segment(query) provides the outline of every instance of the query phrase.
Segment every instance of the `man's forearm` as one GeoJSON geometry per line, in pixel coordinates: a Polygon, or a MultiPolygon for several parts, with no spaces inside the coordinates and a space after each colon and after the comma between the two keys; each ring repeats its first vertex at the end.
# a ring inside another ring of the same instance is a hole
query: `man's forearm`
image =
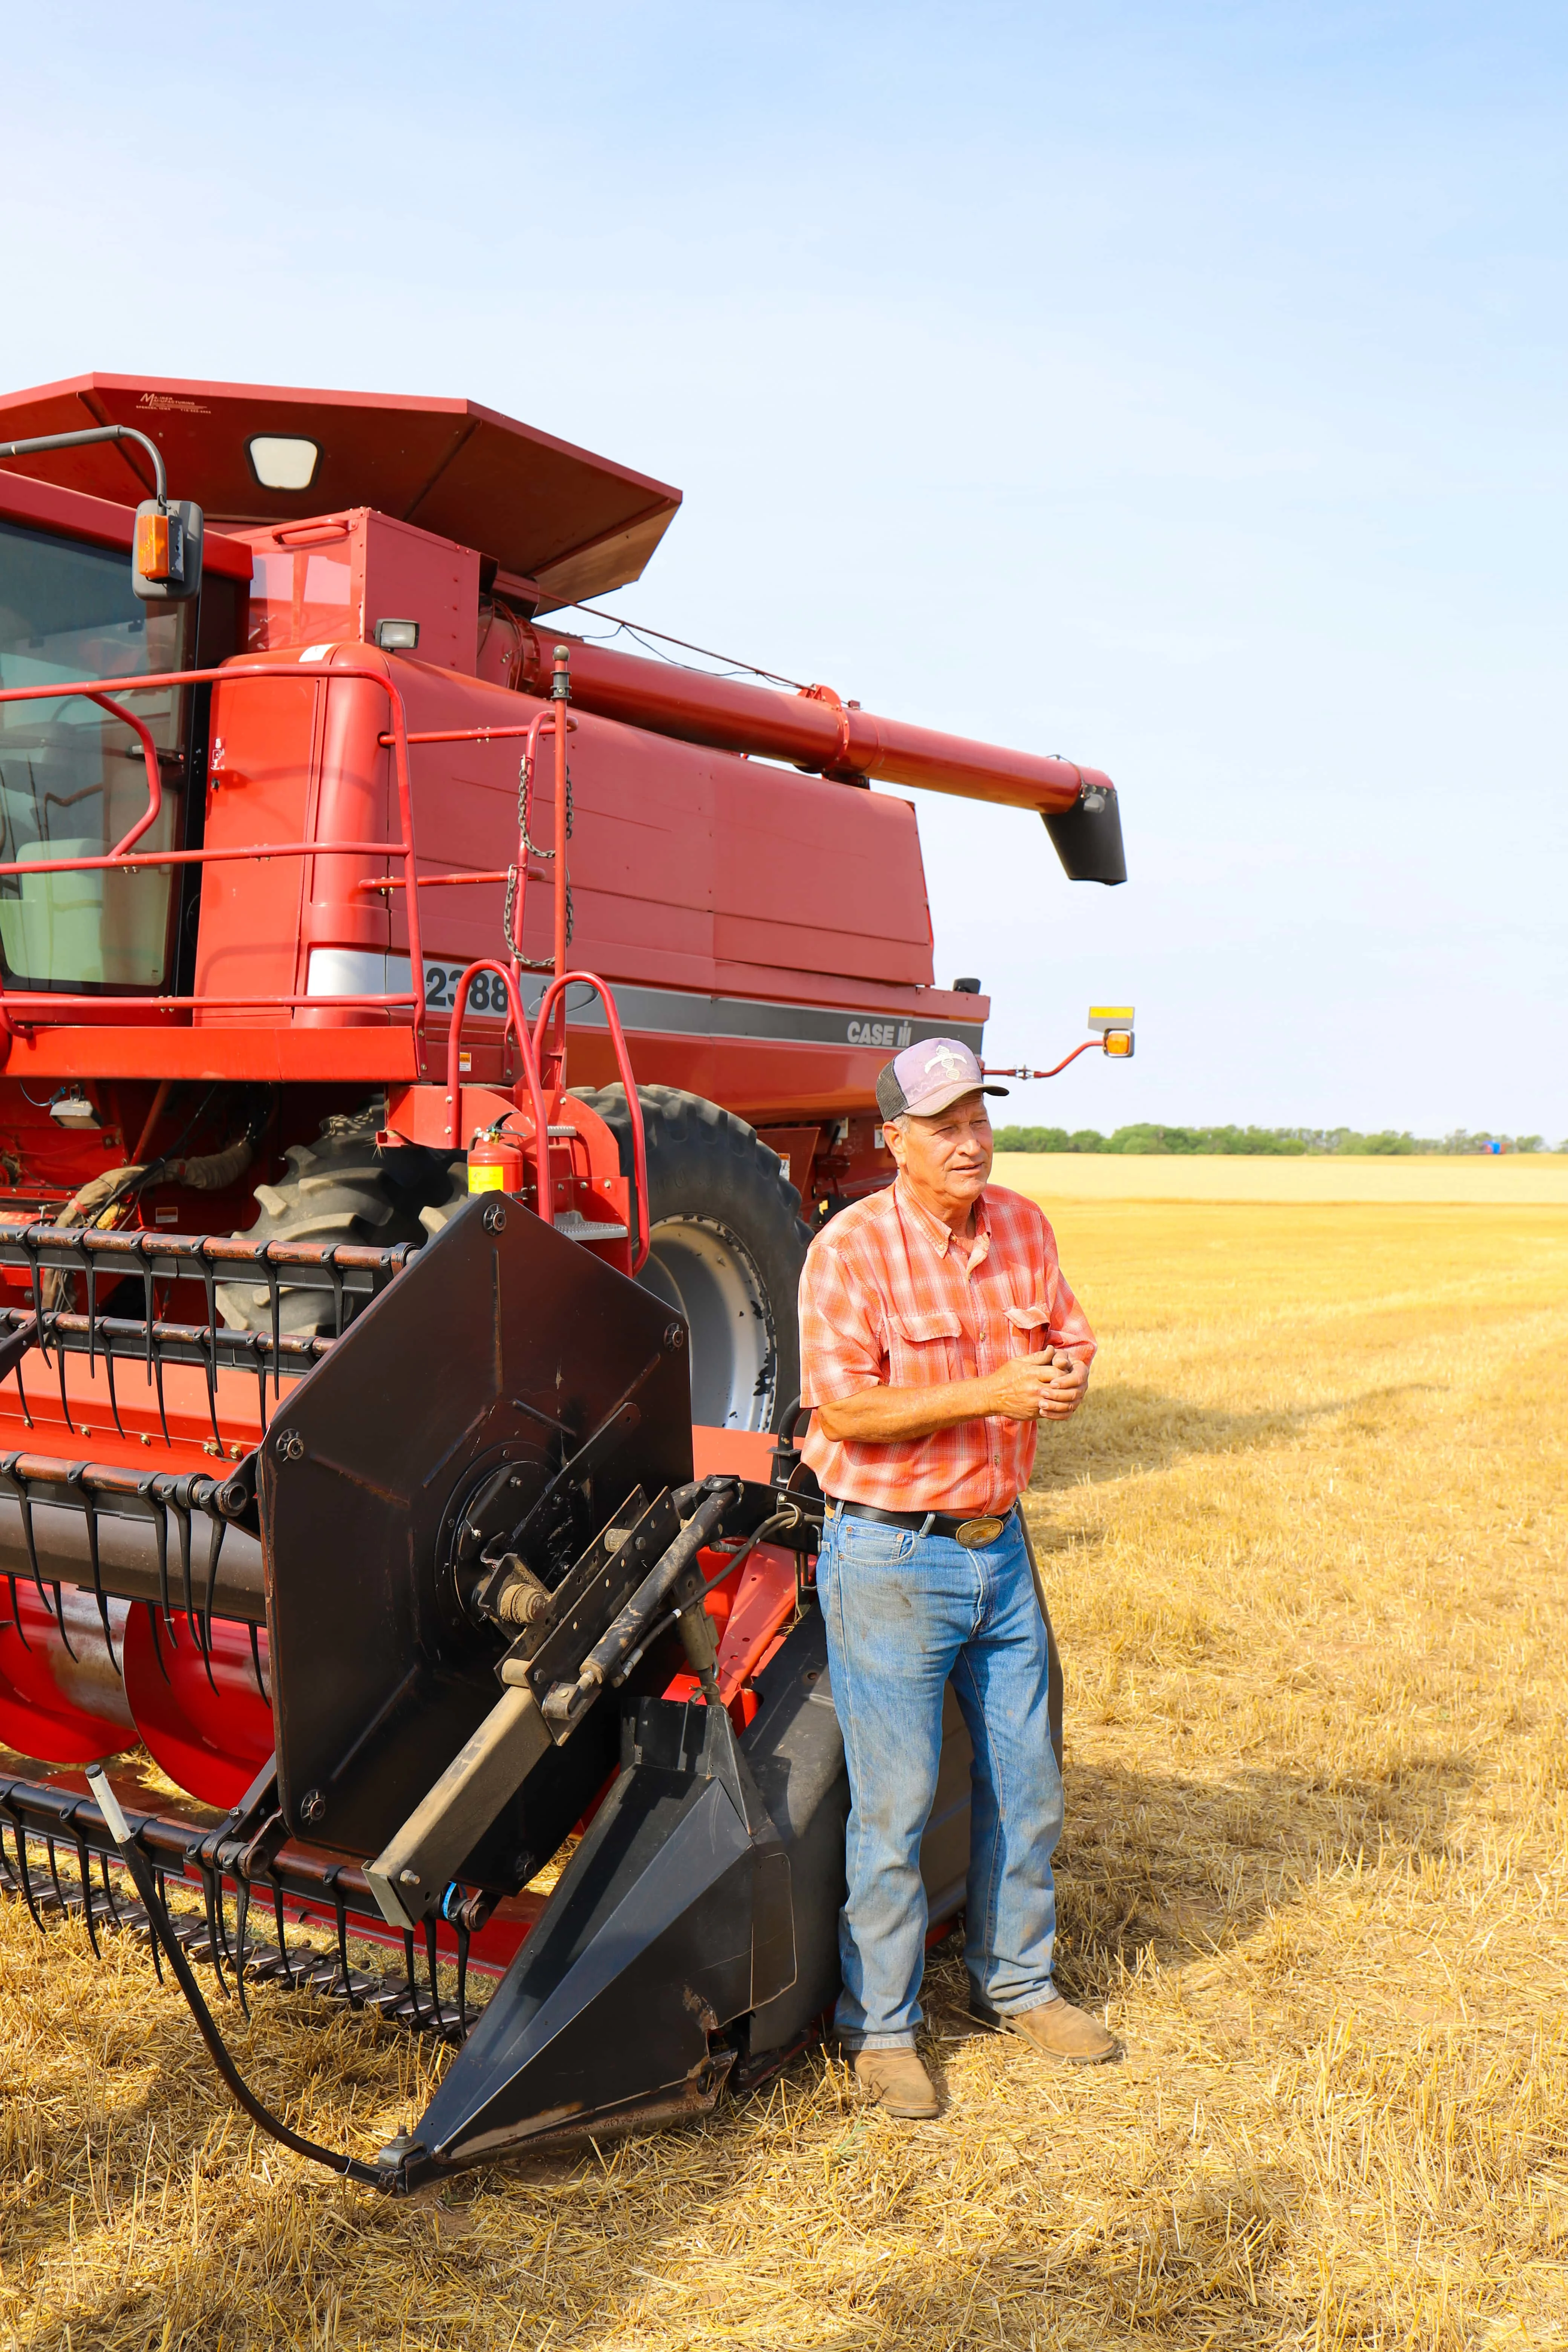
{"type": "Polygon", "coordinates": [[[816,1408],[816,1422],[827,1437],[837,1442],[853,1439],[886,1442],[924,1436],[994,1412],[984,1379],[972,1378],[927,1387],[871,1386],[850,1396],[816,1408]]]}

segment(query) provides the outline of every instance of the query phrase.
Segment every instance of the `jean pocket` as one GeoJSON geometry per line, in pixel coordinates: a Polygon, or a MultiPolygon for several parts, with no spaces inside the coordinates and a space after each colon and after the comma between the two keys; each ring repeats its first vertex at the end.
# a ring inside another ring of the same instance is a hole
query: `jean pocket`
{"type": "Polygon", "coordinates": [[[840,1563],[860,1569],[900,1566],[911,1559],[916,1540],[914,1531],[847,1515],[838,1520],[836,1545],[840,1563]]]}

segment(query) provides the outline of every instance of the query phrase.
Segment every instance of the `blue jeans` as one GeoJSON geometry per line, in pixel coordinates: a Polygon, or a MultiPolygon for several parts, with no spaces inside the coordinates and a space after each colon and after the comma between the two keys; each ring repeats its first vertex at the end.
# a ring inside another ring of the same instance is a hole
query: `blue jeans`
{"type": "Polygon", "coordinates": [[[1049,1734],[1047,1636],[1022,1528],[1016,1512],[992,1546],[973,1552],[951,1540],[830,1511],[816,1570],[837,1710],[844,1735],[851,1794],[847,1848],[847,1896],[838,1928],[843,1990],[835,2014],[839,2039],[850,2049],[913,2046],[929,1916],[918,1855],[936,1790],[944,1691],[950,1677],[974,1748],[964,1958],[976,1991],[997,2011],[1016,2014],[1050,2000],[1056,1916],[1051,1858],[1063,1824],[1063,1788],[1049,1734]]]}

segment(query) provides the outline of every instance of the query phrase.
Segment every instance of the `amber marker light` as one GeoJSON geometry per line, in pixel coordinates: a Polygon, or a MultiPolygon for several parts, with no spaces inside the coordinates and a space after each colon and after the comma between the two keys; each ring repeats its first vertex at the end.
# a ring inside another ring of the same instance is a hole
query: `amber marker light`
{"type": "Polygon", "coordinates": [[[1120,1058],[1131,1058],[1134,1053],[1134,1032],[1135,1012],[1132,1005],[1090,1005],[1087,1025],[1100,1034],[1105,1055],[1120,1058]]]}
{"type": "Polygon", "coordinates": [[[138,514],[136,521],[135,557],[136,569],[142,578],[153,581],[167,581],[171,575],[171,538],[170,519],[166,512],[142,511],[138,514]]]}

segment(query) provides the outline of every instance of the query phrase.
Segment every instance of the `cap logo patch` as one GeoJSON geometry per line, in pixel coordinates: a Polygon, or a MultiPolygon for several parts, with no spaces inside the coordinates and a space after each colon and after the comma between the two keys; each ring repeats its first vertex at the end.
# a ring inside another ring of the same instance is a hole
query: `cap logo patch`
{"type": "Polygon", "coordinates": [[[986,1086],[983,1067],[972,1050],[960,1040],[937,1037],[910,1047],[884,1067],[877,1081],[878,1107],[885,1119],[894,1119],[909,1113],[931,1117],[971,1091],[1004,1094],[1005,1089],[986,1086]]]}

